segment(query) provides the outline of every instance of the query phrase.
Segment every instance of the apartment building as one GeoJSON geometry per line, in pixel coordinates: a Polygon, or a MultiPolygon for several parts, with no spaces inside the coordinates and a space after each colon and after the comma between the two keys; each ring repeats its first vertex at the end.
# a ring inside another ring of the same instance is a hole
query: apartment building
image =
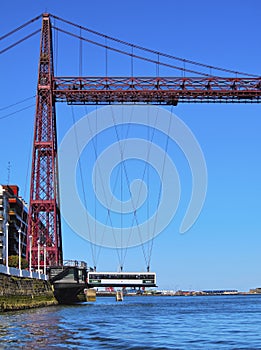
{"type": "Polygon", "coordinates": [[[19,195],[19,187],[16,185],[0,185],[0,264],[4,264],[6,260],[6,238],[8,232],[8,255],[19,255],[19,236],[20,234],[21,253],[21,257],[24,258],[26,257],[26,248],[27,226],[28,208],[25,202],[19,195]]]}

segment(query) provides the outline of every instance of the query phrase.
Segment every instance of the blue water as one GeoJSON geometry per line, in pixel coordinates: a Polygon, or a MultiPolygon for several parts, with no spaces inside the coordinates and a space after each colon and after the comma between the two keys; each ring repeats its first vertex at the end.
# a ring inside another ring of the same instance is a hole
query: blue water
{"type": "Polygon", "coordinates": [[[136,350],[149,349],[261,349],[261,295],[241,296],[206,296],[184,297],[125,297],[124,302],[116,302],[114,298],[98,298],[96,303],[84,303],[73,306],[61,306],[5,313],[0,314],[0,349],[15,349],[19,348],[30,349],[128,349],[136,350]]]}

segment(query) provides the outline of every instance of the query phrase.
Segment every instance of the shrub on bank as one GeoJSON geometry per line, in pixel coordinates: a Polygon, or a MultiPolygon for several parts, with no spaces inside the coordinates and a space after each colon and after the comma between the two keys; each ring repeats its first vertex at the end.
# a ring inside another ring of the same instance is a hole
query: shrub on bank
{"type": "MultiPolygon", "coordinates": [[[[13,256],[9,256],[8,261],[9,266],[12,267],[18,268],[19,264],[19,256],[17,255],[11,255],[13,256]]],[[[21,258],[21,268],[24,269],[28,268],[28,263],[26,259],[25,258],[21,258]]]]}

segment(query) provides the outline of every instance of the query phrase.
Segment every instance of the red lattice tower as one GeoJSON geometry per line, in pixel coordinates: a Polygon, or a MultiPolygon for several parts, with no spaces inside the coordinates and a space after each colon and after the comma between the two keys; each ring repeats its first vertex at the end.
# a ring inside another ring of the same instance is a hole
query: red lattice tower
{"type": "MultiPolygon", "coordinates": [[[[44,245],[46,245],[46,265],[62,265],[62,251],[61,224],[59,206],[57,149],[55,102],[63,102],[69,104],[91,104],[146,103],[164,105],[175,105],[182,103],[261,103],[261,77],[249,75],[242,77],[227,77],[202,75],[189,77],[93,77],[55,77],[53,69],[52,31],[49,13],[43,15],[39,69],[37,99],[33,150],[29,216],[28,221],[28,231],[27,256],[28,260],[31,252],[32,267],[44,267],[44,245]]],[[[86,41],[108,49],[142,59],[142,57],[95,42],[91,40],[85,39],[86,41]]],[[[82,37],[54,26],[54,29],[82,40],[82,37]]],[[[75,24],[52,15],[56,19],[71,25],[75,24]]],[[[138,47],[138,49],[159,55],[160,53],[138,47]]],[[[129,44],[112,38],[110,39],[131,46],[133,46],[129,44]]],[[[145,60],[157,64],[155,60],[144,58],[145,60]]],[[[166,66],[175,67],[165,63],[160,63],[166,66]]],[[[165,57],[174,58],[168,55],[160,54],[165,57]]],[[[220,69],[224,72],[234,72],[220,69]]],[[[29,23],[38,19],[38,16],[29,23]]],[[[80,25],[75,26],[82,29],[80,25]]],[[[200,66],[210,67],[201,64],[200,66]]]]}
{"type": "Polygon", "coordinates": [[[31,248],[31,263],[33,267],[37,267],[39,259],[39,265],[43,268],[45,261],[47,266],[56,265],[61,265],[63,260],[62,253],[61,225],[59,205],[58,177],[57,154],[56,119],[55,104],[52,91],[53,70],[52,36],[50,19],[48,13],[43,16],[39,66],[36,108],[32,163],[29,216],[28,223],[27,258],[29,262],[31,248]],[[46,250],[46,261],[44,258],[44,250],[46,250]]]}

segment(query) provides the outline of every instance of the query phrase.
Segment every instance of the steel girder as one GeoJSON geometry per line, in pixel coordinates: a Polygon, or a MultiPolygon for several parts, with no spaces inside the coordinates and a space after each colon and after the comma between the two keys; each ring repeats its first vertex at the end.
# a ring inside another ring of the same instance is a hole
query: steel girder
{"type": "Polygon", "coordinates": [[[184,77],[182,78],[174,77],[84,77],[54,77],[53,82],[53,93],[56,101],[71,104],[101,104],[124,103],[146,103],[172,105],[183,102],[193,102],[244,103],[254,103],[261,102],[261,78],[249,78],[197,77],[184,77]]]}

